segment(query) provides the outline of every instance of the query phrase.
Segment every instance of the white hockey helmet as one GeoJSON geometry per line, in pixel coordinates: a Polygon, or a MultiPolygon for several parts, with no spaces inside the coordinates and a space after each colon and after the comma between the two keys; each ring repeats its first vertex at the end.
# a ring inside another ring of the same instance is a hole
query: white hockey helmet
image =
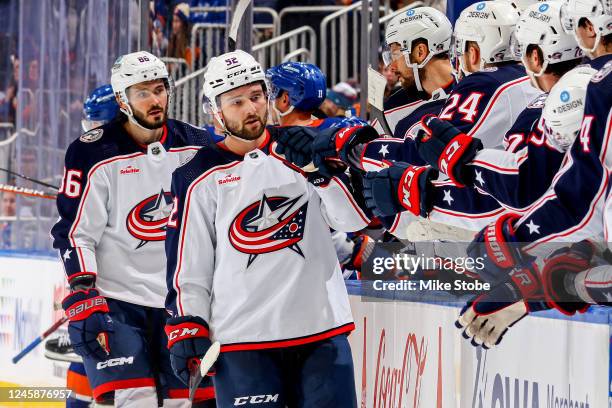
{"type": "Polygon", "coordinates": [[[549,145],[561,152],[565,152],[573,143],[580,130],[583,116],[587,87],[596,70],[587,65],[581,65],[567,72],[554,86],[551,90],[547,98],[542,112],[545,134],[549,145]]]}
{"type": "Polygon", "coordinates": [[[396,16],[387,24],[385,32],[385,42],[383,50],[383,60],[386,65],[390,65],[392,61],[390,49],[390,45],[394,43],[399,44],[407,65],[412,68],[414,75],[417,88],[422,91],[420,79],[418,73],[418,69],[423,68],[431,59],[435,55],[450,51],[452,32],[452,26],[445,14],[434,8],[430,7],[416,7],[396,16]],[[413,42],[418,39],[426,39],[429,52],[428,56],[419,64],[414,64],[410,62],[409,56],[411,52],[413,42]]]}
{"type": "Polygon", "coordinates": [[[129,87],[139,83],[159,79],[163,79],[166,85],[168,96],[168,106],[170,105],[174,91],[174,85],[172,79],[169,75],[165,64],[158,58],[149,52],[143,51],[133,52],[119,57],[115,62],[111,71],[111,85],[116,96],[124,105],[119,107],[123,113],[127,115],[129,119],[135,122],[127,94],[127,90],[129,87]]]}
{"type": "MultiPolygon", "coordinates": [[[[481,62],[480,69],[484,68],[484,64],[516,60],[512,45],[514,38],[513,34],[519,18],[519,11],[508,2],[504,0],[492,0],[479,2],[469,6],[462,11],[455,25],[452,52],[463,66],[462,58],[468,41],[476,42],[480,48],[481,62]]],[[[470,75],[466,71],[462,68],[463,74],[470,75]]]]}
{"type": "Polygon", "coordinates": [[[202,89],[203,97],[203,108],[205,113],[213,115],[225,129],[225,124],[220,115],[220,109],[217,98],[222,94],[236,88],[253,83],[262,81],[264,90],[268,94],[268,88],[265,73],[261,66],[253,56],[242,50],[236,50],[212,58],[207,65],[203,80],[204,84],[202,89]]]}
{"type": "Polygon", "coordinates": [[[535,76],[541,76],[546,70],[548,65],[575,59],[582,58],[582,52],[573,35],[565,33],[562,26],[561,17],[561,3],[557,1],[548,1],[529,5],[521,15],[515,31],[516,42],[515,51],[521,58],[527,70],[528,66],[525,61],[527,46],[532,45],[538,46],[542,52],[543,58],[542,69],[538,72],[531,72],[535,76]]]}
{"type": "Polygon", "coordinates": [[[546,1],[544,0],[503,0],[507,2],[516,9],[519,13],[520,14],[529,6],[533,4],[535,4],[539,2],[546,1]]]}
{"type": "Polygon", "coordinates": [[[592,53],[597,47],[602,37],[612,33],[612,0],[565,0],[562,9],[562,14],[563,26],[566,32],[571,33],[576,36],[579,45],[585,52],[592,53]],[[576,31],[581,18],[586,18],[593,24],[596,35],[595,43],[591,49],[581,43],[576,31]]]}

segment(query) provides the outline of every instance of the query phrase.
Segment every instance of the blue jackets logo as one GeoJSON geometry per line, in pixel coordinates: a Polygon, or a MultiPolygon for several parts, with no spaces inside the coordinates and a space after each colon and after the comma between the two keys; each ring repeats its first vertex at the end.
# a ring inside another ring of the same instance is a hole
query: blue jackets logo
{"type": "Polygon", "coordinates": [[[126,219],[126,226],[129,233],[140,241],[136,249],[140,248],[150,241],[164,241],[166,236],[166,225],[172,209],[172,198],[170,192],[166,192],[162,189],[159,193],[146,198],[134,206],[130,211],[126,219]]]}
{"type": "Polygon", "coordinates": [[[230,243],[238,251],[249,255],[247,267],[261,254],[273,252],[286,248],[290,249],[303,257],[302,251],[298,244],[303,238],[308,201],[297,208],[297,204],[301,197],[291,198],[275,196],[269,198],[264,194],[262,199],[249,205],[238,214],[231,223],[229,234],[230,243]]]}

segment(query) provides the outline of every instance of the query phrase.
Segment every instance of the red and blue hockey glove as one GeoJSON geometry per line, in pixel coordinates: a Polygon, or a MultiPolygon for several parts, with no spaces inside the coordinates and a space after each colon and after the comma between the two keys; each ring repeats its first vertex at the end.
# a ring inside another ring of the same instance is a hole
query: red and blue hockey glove
{"type": "Polygon", "coordinates": [[[313,162],[315,166],[319,168],[319,172],[324,175],[330,177],[339,171],[344,171],[345,167],[352,165],[359,169],[360,156],[354,151],[355,146],[364,145],[380,136],[372,126],[353,126],[342,128],[331,128],[332,132],[331,137],[328,133],[321,132],[314,141],[313,146],[313,162]]]}
{"type": "Polygon", "coordinates": [[[101,296],[96,289],[91,288],[86,290],[80,290],[74,291],[64,298],[62,302],[62,306],[69,320],[68,331],[70,340],[76,353],[83,357],[92,356],[99,359],[104,359],[108,357],[110,350],[109,334],[114,333],[113,322],[109,314],[109,309],[105,298],[101,296]]]}
{"type": "Polygon", "coordinates": [[[506,331],[530,312],[544,310],[548,308],[541,298],[540,283],[538,279],[538,270],[534,263],[524,267],[518,267],[512,270],[508,280],[495,286],[485,294],[479,295],[465,305],[461,311],[459,317],[455,323],[456,327],[463,330],[463,337],[470,340],[473,346],[482,346],[487,349],[499,344],[506,331]]]}
{"type": "Polygon", "coordinates": [[[521,251],[520,244],[516,242],[514,224],[520,217],[518,214],[507,213],[502,215],[494,222],[488,225],[479,232],[467,248],[467,253],[470,258],[475,260],[478,259],[482,260],[483,267],[475,271],[484,281],[495,283],[506,281],[509,272],[513,267],[530,262],[534,259],[525,254],[521,251]]]}
{"type": "Polygon", "coordinates": [[[464,186],[473,182],[473,173],[466,165],[473,160],[477,152],[483,148],[482,143],[479,139],[474,138],[463,133],[447,121],[442,120],[433,115],[425,115],[421,121],[423,128],[419,133],[417,140],[417,144],[418,152],[422,159],[428,162],[431,166],[445,174],[455,183],[459,186],[464,186]]]}
{"type": "Polygon", "coordinates": [[[582,241],[567,248],[562,248],[554,252],[545,262],[542,272],[542,282],[547,303],[558,310],[567,315],[572,315],[577,312],[584,313],[590,305],[579,298],[577,294],[568,289],[568,285],[573,287],[575,275],[591,267],[591,262],[594,252],[594,247],[587,241],[582,241]]]}
{"type": "Polygon", "coordinates": [[[400,212],[408,210],[415,215],[426,217],[432,209],[433,197],[431,180],[437,178],[438,172],[430,167],[414,166],[398,162],[389,167],[377,172],[367,172],[363,179],[363,192],[366,206],[376,215],[380,217],[393,216],[400,212]]]}
{"type": "MultiPolygon", "coordinates": [[[[168,347],[170,354],[170,359],[172,368],[175,374],[184,384],[189,385],[189,380],[191,368],[196,365],[199,366],[200,360],[206,353],[211,345],[208,326],[202,318],[195,316],[184,316],[180,317],[169,318],[166,323],[165,330],[168,340],[168,347]]],[[[214,371],[212,368],[208,375],[213,375],[214,371]]]]}

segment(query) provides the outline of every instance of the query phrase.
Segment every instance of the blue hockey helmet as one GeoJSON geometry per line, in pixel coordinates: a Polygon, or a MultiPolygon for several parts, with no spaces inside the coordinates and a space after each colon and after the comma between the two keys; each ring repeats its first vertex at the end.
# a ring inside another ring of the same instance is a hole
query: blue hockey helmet
{"type": "Polygon", "coordinates": [[[84,103],[84,120],[91,122],[96,122],[102,124],[110,121],[116,116],[119,110],[119,107],[112,88],[110,84],[106,84],[95,89],[87,98],[84,103]]]}
{"type": "Polygon", "coordinates": [[[312,111],[319,107],[326,97],[326,78],[320,69],[315,65],[307,63],[297,62],[286,62],[266,70],[266,75],[271,86],[271,97],[274,98],[278,97],[282,91],[287,91],[291,105],[296,109],[307,112],[312,111]]]}

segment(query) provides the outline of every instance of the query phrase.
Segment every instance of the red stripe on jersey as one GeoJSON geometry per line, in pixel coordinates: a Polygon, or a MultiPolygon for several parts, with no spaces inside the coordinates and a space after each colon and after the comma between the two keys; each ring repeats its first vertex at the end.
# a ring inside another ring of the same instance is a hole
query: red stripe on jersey
{"type": "Polygon", "coordinates": [[[389,230],[389,233],[394,233],[399,224],[401,217],[401,213],[397,214],[396,214],[392,225],[389,230]]]}
{"type": "MultiPolygon", "coordinates": [[[[196,389],[194,397],[194,402],[197,402],[215,398],[214,386],[199,388],[196,389]]],[[[184,399],[189,398],[189,391],[186,387],[182,389],[168,389],[168,395],[170,399],[184,399]]]]}
{"type": "Polygon", "coordinates": [[[503,207],[496,210],[490,212],[478,214],[478,215],[459,212],[451,211],[453,210],[443,209],[438,207],[434,207],[432,211],[436,211],[445,214],[461,218],[474,219],[486,218],[494,216],[499,214],[505,211],[503,207]]]}
{"type": "Polygon", "coordinates": [[[341,334],[349,333],[355,329],[355,323],[347,323],[345,325],[332,329],[316,334],[292,339],[264,342],[243,343],[227,344],[221,346],[221,352],[243,351],[252,350],[258,350],[274,348],[283,348],[297,346],[311,343],[331,338],[341,334]]]}
{"type": "Polygon", "coordinates": [[[136,388],[151,387],[149,386],[155,387],[155,382],[153,378],[135,378],[137,379],[132,379],[113,381],[108,382],[104,383],[93,389],[93,396],[97,401],[103,394],[120,389],[136,388]]]}
{"type": "Polygon", "coordinates": [[[518,174],[519,171],[518,168],[507,168],[496,165],[489,162],[487,162],[480,160],[473,160],[471,164],[498,171],[499,172],[506,174],[518,174]]]}

